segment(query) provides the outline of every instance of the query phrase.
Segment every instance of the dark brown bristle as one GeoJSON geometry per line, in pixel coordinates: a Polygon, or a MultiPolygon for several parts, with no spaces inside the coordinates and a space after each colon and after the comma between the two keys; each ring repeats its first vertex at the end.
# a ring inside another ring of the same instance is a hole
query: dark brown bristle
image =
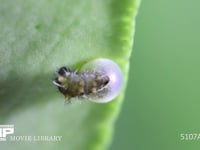
{"type": "Polygon", "coordinates": [[[63,76],[67,73],[65,72],[72,72],[69,68],[65,67],[61,67],[58,72],[61,76],[63,76]]]}

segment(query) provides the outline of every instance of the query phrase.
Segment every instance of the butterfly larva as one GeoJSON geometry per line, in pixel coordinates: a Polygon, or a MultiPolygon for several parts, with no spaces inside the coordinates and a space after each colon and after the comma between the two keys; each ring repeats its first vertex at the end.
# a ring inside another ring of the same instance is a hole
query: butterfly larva
{"type": "Polygon", "coordinates": [[[122,84],[122,74],[117,64],[112,61],[108,59],[104,59],[100,58],[102,59],[97,59],[89,62],[85,64],[82,68],[80,73],[79,73],[75,71],[71,71],[69,68],[65,67],[60,68],[56,74],[55,80],[53,82],[58,88],[61,93],[65,96],[66,102],[70,102],[72,97],[77,97],[80,99],[84,99],[86,98],[93,102],[102,103],[108,102],[110,101],[117,96],[121,88],[122,84]]]}

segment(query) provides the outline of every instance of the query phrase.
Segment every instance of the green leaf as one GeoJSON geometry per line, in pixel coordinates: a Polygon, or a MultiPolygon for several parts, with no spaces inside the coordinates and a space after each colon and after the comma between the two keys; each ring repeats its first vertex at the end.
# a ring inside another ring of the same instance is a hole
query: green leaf
{"type": "Polygon", "coordinates": [[[56,149],[79,150],[101,150],[105,148],[109,145],[113,131],[113,127],[123,99],[123,91],[117,99],[109,103],[103,104],[98,104],[86,101],[81,104],[76,103],[76,99],[70,106],[63,106],[64,98],[52,83],[54,76],[54,72],[63,66],[67,66],[73,69],[79,69],[85,62],[99,57],[112,59],[118,63],[122,69],[125,81],[123,90],[125,90],[130,56],[132,47],[134,28],[134,20],[139,4],[139,0],[104,0],[100,1],[96,0],[64,0],[60,1],[56,0],[43,0],[39,1],[31,0],[0,0],[0,69],[0,124],[14,124],[15,133],[7,137],[7,141],[1,143],[1,149],[45,149],[52,150],[56,149]],[[10,137],[25,136],[44,136],[53,136],[57,135],[62,136],[62,141],[50,142],[11,141],[10,137]]]}

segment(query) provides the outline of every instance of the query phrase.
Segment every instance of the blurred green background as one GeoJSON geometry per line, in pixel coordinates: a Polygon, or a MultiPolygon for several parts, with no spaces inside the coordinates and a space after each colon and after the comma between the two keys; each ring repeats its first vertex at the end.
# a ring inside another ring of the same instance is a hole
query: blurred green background
{"type": "Polygon", "coordinates": [[[137,18],[136,31],[133,51],[131,61],[129,80],[125,99],[116,127],[113,144],[111,145],[110,150],[196,150],[200,150],[200,140],[180,140],[180,133],[200,133],[200,0],[175,0],[171,1],[165,0],[143,0],[137,18]]]}

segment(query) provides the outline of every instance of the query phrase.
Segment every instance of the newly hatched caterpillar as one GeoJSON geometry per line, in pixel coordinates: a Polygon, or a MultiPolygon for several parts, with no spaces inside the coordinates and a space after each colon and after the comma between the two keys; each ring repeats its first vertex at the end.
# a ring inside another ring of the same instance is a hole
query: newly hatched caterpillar
{"type": "Polygon", "coordinates": [[[109,77],[105,75],[103,75],[97,72],[86,72],[80,73],[80,74],[75,71],[71,71],[69,68],[63,67],[59,69],[60,70],[56,73],[56,77],[55,80],[53,82],[58,88],[61,93],[65,96],[67,102],[70,102],[70,99],[73,97],[77,97],[80,99],[87,97],[90,97],[91,94],[94,94],[98,92],[103,90],[108,85],[109,81],[109,77]]]}
{"type": "Polygon", "coordinates": [[[60,92],[64,95],[67,103],[71,103],[71,98],[76,97],[81,100],[82,99],[87,99],[93,102],[100,103],[106,103],[113,100],[120,92],[122,87],[123,81],[122,73],[118,65],[113,61],[109,59],[101,58],[90,61],[82,66],[80,73],[73,71],[66,67],[61,67],[56,74],[55,79],[53,82],[58,88],[60,92]]]}

